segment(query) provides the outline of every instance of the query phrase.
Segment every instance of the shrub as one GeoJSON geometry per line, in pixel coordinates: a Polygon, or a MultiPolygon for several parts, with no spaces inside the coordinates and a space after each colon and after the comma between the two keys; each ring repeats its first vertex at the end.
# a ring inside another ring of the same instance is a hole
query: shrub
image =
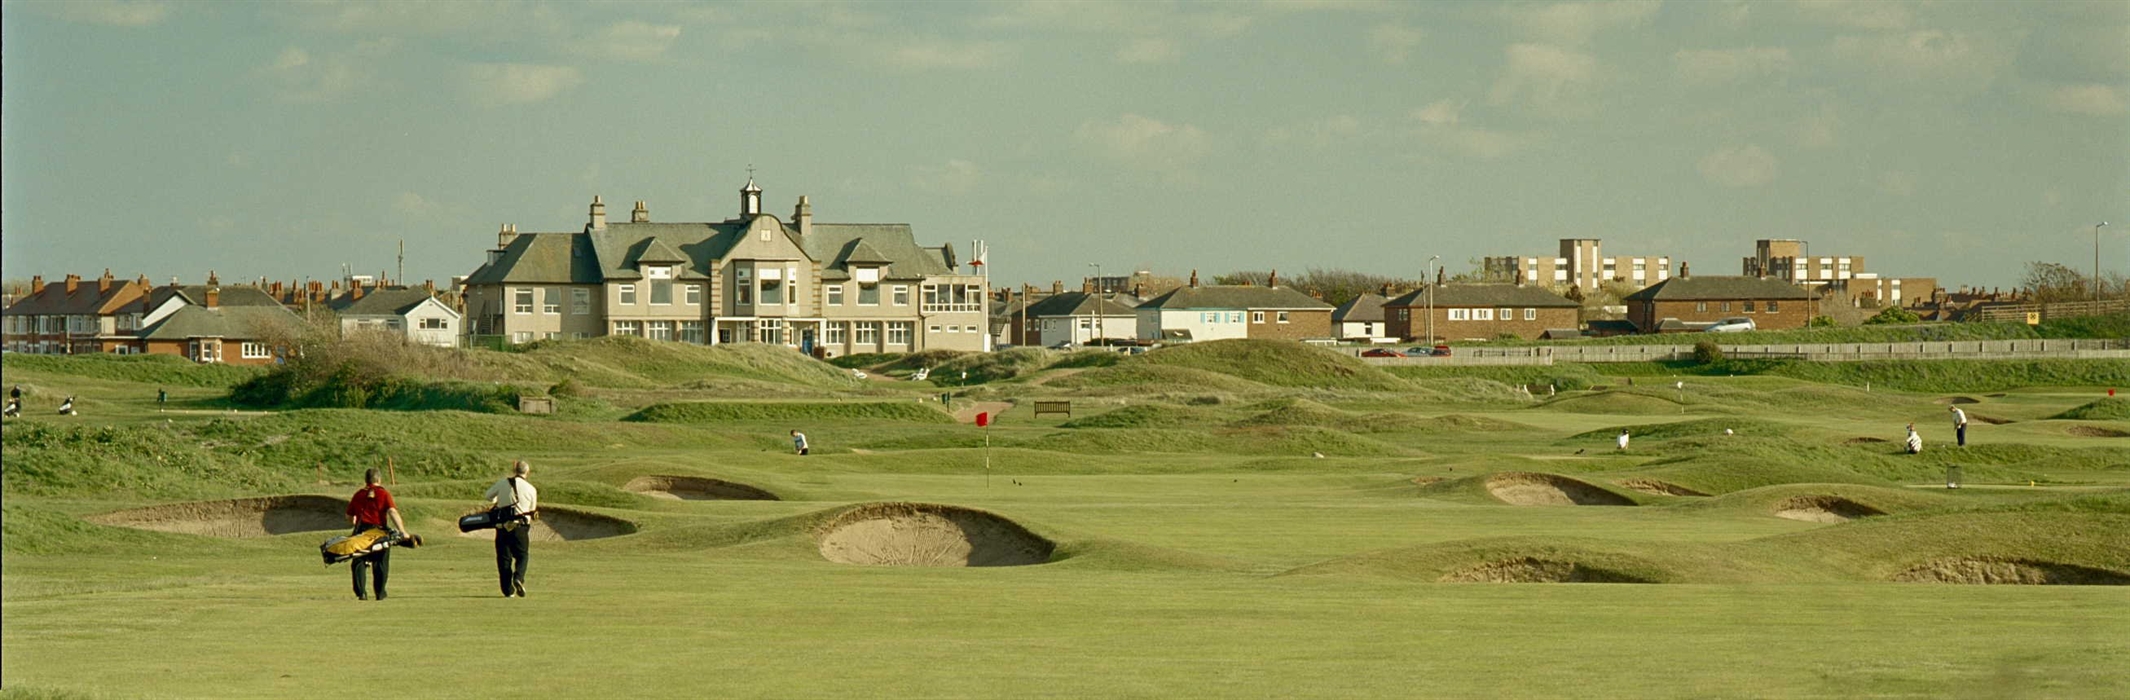
{"type": "Polygon", "coordinates": [[[1836,321],[1833,317],[1825,315],[1817,315],[1808,320],[1808,327],[1833,327],[1837,325],[1836,321]]]}
{"type": "Polygon", "coordinates": [[[1719,363],[1723,361],[1724,355],[1719,345],[1711,340],[1701,340],[1694,345],[1693,356],[1696,363],[1704,365],[1719,363]]]}
{"type": "Polygon", "coordinates": [[[1921,316],[1911,311],[1898,307],[1888,307],[1863,322],[1868,325],[1908,324],[1921,322],[1921,316]]]}

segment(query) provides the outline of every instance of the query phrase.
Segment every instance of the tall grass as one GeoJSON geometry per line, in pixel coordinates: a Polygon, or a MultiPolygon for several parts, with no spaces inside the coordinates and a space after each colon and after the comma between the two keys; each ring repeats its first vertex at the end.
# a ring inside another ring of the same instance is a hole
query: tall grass
{"type": "Polygon", "coordinates": [[[89,354],[79,355],[43,355],[8,353],[0,363],[9,371],[22,370],[106,380],[135,382],[144,384],[197,387],[229,387],[262,374],[265,370],[259,367],[196,363],[181,357],[160,354],[142,355],[89,354]]]}

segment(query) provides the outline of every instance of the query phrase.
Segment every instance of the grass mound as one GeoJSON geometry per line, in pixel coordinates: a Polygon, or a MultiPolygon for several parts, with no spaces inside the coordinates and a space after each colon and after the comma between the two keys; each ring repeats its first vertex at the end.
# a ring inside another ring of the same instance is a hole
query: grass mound
{"type": "Polygon", "coordinates": [[[90,516],[87,520],[99,524],[175,533],[232,538],[264,537],[303,532],[342,530],[349,528],[345,500],[317,495],[291,495],[255,498],[161,505],[130,509],[90,516]]]}
{"type": "Polygon", "coordinates": [[[1934,561],[1908,569],[1893,577],[1893,581],[1965,584],[2068,585],[2130,585],[2130,574],[2105,569],[2062,563],[2022,559],[1960,558],[1934,561]]]}
{"type": "Polygon", "coordinates": [[[623,486],[624,490],[659,498],[679,500],[779,500],[777,496],[767,491],[750,485],[717,479],[701,477],[662,475],[648,475],[633,479],[623,486]]]}
{"type": "MultiPolygon", "coordinates": [[[[1633,438],[1644,440],[1663,440],[1691,438],[1753,436],[1760,437],[1789,435],[1797,429],[1787,424],[1771,421],[1738,417],[1726,417],[1674,422],[1624,426],[1633,438]]],[[[1593,440],[1610,440],[1617,437],[1620,428],[1603,428],[1573,435],[1564,442],[1585,442],[1593,440]]]]}
{"type": "Polygon", "coordinates": [[[1099,414],[1075,419],[1062,423],[1060,427],[1073,428],[1102,428],[1125,429],[1152,428],[1158,429],[1208,425],[1217,423],[1220,417],[1218,413],[1197,407],[1150,404],[1137,404],[1123,407],[1099,414]]]}
{"type": "Polygon", "coordinates": [[[221,364],[199,364],[178,356],[158,354],[138,355],[93,354],[75,355],[42,355],[22,353],[7,353],[2,364],[9,373],[19,370],[96,379],[158,385],[204,387],[228,387],[262,374],[262,368],[221,364]]]}
{"type": "Polygon", "coordinates": [[[1562,395],[1539,404],[1535,409],[1588,414],[1654,415],[1681,413],[1682,405],[1672,400],[1636,393],[1607,391],[1592,394],[1562,395]]]}
{"type": "Polygon", "coordinates": [[[1123,390],[1138,395],[1161,392],[1173,393],[1218,392],[1238,393],[1265,391],[1266,385],[1231,375],[1197,368],[1126,362],[1113,366],[1093,369],[1062,376],[1038,380],[1043,386],[1094,393],[1106,390],[1123,390]]]}
{"type": "Polygon", "coordinates": [[[1643,478],[1628,478],[1617,482],[1620,486],[1646,494],[1685,497],[1705,497],[1709,494],[1675,484],[1655,479],[1643,478]]]}
{"type": "Polygon", "coordinates": [[[2110,438],[2119,438],[2130,437],[2130,431],[2084,425],[2075,425],[2066,428],[2066,432],[2071,435],[2081,437],[2110,438]]]}
{"type": "Polygon", "coordinates": [[[1018,347],[998,352],[964,354],[939,364],[934,371],[934,376],[959,383],[962,371],[968,373],[967,385],[975,385],[1015,378],[1039,371],[1051,365],[1056,359],[1056,354],[1041,348],[1027,347],[1018,347]]]}
{"type": "Polygon", "coordinates": [[[989,512],[956,506],[912,503],[876,503],[854,507],[835,516],[817,529],[815,536],[822,557],[835,563],[894,566],[1013,566],[1039,564],[1049,561],[1056,545],[1008,519],[989,512]]]}
{"type": "Polygon", "coordinates": [[[1766,486],[1802,483],[1847,483],[1877,485],[1891,485],[1887,480],[1823,462],[1801,462],[1742,455],[1720,455],[1681,460],[1633,470],[1630,478],[1645,479],[1704,494],[1723,494],[1766,486]]]}
{"type": "Polygon", "coordinates": [[[223,454],[205,447],[183,429],[160,426],[61,426],[39,421],[8,422],[0,446],[0,471],[4,471],[5,493],[48,496],[73,495],[127,496],[152,499],[285,491],[296,489],[298,481],[287,474],[263,467],[248,455],[223,454]]]}
{"type": "Polygon", "coordinates": [[[1312,426],[1351,430],[1361,427],[1364,422],[1362,417],[1307,399],[1290,398],[1271,401],[1259,405],[1262,411],[1230,424],[1236,427],[1277,426],[1312,426]]]}
{"type": "Polygon", "coordinates": [[[1651,583],[1654,581],[1631,574],[1573,561],[1546,559],[1526,556],[1510,559],[1486,562],[1447,573],[1437,580],[1450,583],[1651,583]]]}
{"type": "Polygon", "coordinates": [[[658,388],[714,379],[745,380],[823,388],[847,388],[853,381],[848,371],[804,355],[786,347],[747,343],[706,346],[650,340],[632,336],[605,336],[581,340],[544,340],[526,345],[517,352],[470,351],[472,357],[506,379],[554,382],[569,379],[588,386],[616,388],[658,388]]]}
{"type": "Polygon", "coordinates": [[[2053,419],[2111,421],[2130,421],[2130,398],[2122,397],[2109,397],[2096,400],[2071,409],[2051,417],[2053,419]]]}
{"type": "Polygon", "coordinates": [[[1579,480],[1557,475],[1531,472],[1507,472],[1489,476],[1485,482],[1485,488],[1491,495],[1505,503],[1523,506],[1631,506],[1638,505],[1632,499],[1579,480]]]}
{"type": "Polygon", "coordinates": [[[1488,417],[1453,413],[1427,419],[1423,422],[1426,427],[1437,430],[1455,432],[1511,432],[1534,429],[1530,426],[1512,421],[1488,417]]]}
{"type": "MultiPolygon", "coordinates": [[[[599,539],[622,536],[637,532],[638,526],[630,521],[602,514],[568,508],[542,507],[532,527],[531,538],[536,541],[553,542],[599,539]]],[[[476,539],[494,540],[496,532],[491,529],[460,533],[464,537],[476,539]]]]}
{"type": "Polygon", "coordinates": [[[636,422],[703,424],[745,421],[805,421],[866,420],[929,423],[951,423],[951,416],[929,405],[912,402],[748,402],[702,401],[662,403],[649,406],[621,419],[636,422]]]}
{"type": "Polygon", "coordinates": [[[1289,341],[1237,339],[1185,344],[1158,349],[1118,365],[1143,364],[1204,370],[1273,386],[1394,391],[1412,388],[1410,384],[1382,370],[1348,355],[1289,341]]]}

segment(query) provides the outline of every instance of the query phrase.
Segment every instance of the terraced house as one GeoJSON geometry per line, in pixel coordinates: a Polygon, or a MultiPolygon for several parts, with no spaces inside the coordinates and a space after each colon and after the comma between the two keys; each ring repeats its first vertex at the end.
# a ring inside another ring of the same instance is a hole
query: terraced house
{"type": "Polygon", "coordinates": [[[594,196],[582,231],[522,234],[506,223],[488,260],[463,282],[469,334],[513,343],[618,334],[697,344],[760,343],[790,346],[815,355],[947,349],[975,351],[988,350],[985,280],[981,274],[962,274],[952,246],[919,246],[910,225],[815,223],[808,198],[801,196],[788,223],[761,211],[762,190],[750,179],[742,191],[738,216],[717,222],[653,223],[646,203],[637,201],[628,222],[607,222],[604,201],[594,196]]]}
{"type": "Polygon", "coordinates": [[[124,311],[134,305],[151,289],[146,280],[117,280],[107,269],[97,280],[85,280],[71,273],[62,281],[46,283],[42,276],[34,277],[28,292],[0,313],[4,320],[4,345],[11,352],[58,354],[132,352],[134,335],[142,326],[140,313],[124,311]]]}

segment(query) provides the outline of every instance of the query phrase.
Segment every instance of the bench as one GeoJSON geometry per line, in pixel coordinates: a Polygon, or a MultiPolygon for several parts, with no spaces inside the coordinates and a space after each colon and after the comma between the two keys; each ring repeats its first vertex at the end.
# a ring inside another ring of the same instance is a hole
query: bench
{"type": "Polygon", "coordinates": [[[1034,417],[1040,417],[1047,414],[1058,414],[1071,417],[1071,401],[1035,401],[1034,406],[1034,417]]]}

